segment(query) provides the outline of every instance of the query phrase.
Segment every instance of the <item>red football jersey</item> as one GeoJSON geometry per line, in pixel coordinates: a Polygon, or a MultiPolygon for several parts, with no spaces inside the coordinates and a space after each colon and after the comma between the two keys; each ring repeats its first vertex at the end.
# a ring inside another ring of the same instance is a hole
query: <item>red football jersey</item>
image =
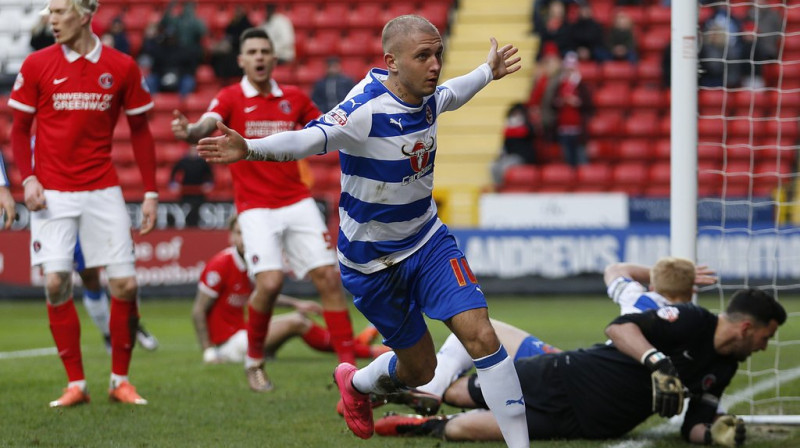
{"type": "Polygon", "coordinates": [[[224,343],[236,332],[245,328],[244,311],[253,288],[251,281],[248,276],[245,262],[233,246],[218,253],[210,259],[200,277],[198,288],[203,292],[216,299],[207,315],[207,325],[211,344],[218,345],[224,343]]]}
{"type": "MultiPolygon", "coordinates": [[[[319,117],[321,113],[306,94],[294,86],[279,86],[273,81],[270,95],[261,95],[244,77],[239,84],[226,87],[212,101],[204,117],[210,116],[223,122],[246,138],[260,138],[279,132],[296,129],[319,117]]],[[[240,161],[230,165],[233,180],[235,204],[239,213],[252,208],[277,208],[290,205],[310,196],[309,188],[302,182],[297,162],[258,162],[240,161]]]]}
{"type": "MultiPolygon", "coordinates": [[[[131,57],[114,49],[101,45],[95,35],[97,46],[84,57],[62,45],[53,45],[29,55],[22,65],[8,103],[12,108],[36,115],[36,134],[33,158],[34,162],[33,172],[45,189],[64,191],[82,191],[100,189],[118,185],[118,179],[112,163],[111,154],[112,135],[121,109],[128,115],[142,114],[154,106],[137,65],[131,57]]],[[[154,184],[146,187],[155,191],[154,184]]]]}

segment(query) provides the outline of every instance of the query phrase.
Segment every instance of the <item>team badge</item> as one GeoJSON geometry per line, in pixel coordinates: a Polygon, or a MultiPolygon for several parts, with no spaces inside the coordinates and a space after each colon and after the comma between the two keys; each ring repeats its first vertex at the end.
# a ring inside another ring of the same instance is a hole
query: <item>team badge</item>
{"type": "Polygon", "coordinates": [[[40,241],[36,240],[32,243],[32,245],[34,252],[38,253],[41,249],[41,245],[40,241]]]}
{"type": "Polygon", "coordinates": [[[433,122],[433,114],[429,104],[427,106],[426,104],[425,115],[426,121],[430,126],[433,122]]]}
{"type": "Polygon", "coordinates": [[[666,306],[658,309],[657,314],[660,318],[669,322],[674,322],[678,319],[679,315],[679,310],[672,306],[666,306]]]}
{"type": "Polygon", "coordinates": [[[285,114],[289,114],[292,110],[290,102],[287,100],[283,100],[279,102],[279,107],[285,114]]]}
{"type": "Polygon", "coordinates": [[[24,78],[21,72],[17,74],[13,87],[14,92],[20,89],[24,84],[24,78]]]}
{"type": "Polygon", "coordinates": [[[107,89],[111,88],[114,82],[113,77],[111,74],[106,72],[106,73],[101,74],[98,80],[99,85],[104,88],[107,89]]]}
{"type": "Polygon", "coordinates": [[[252,264],[254,265],[258,264],[258,263],[260,259],[258,256],[259,255],[253,255],[252,258],[252,264]]]}
{"type": "Polygon", "coordinates": [[[342,108],[336,107],[327,113],[324,117],[325,121],[331,124],[337,124],[342,126],[346,125],[348,117],[346,112],[342,108]]]}
{"type": "Polygon", "coordinates": [[[401,149],[402,154],[409,158],[412,169],[416,172],[419,172],[427,166],[430,160],[430,153],[434,146],[434,138],[430,136],[430,142],[426,145],[424,141],[417,140],[409,152],[406,149],[406,144],[401,149]]]}
{"type": "Polygon", "coordinates": [[[207,273],[206,278],[206,284],[211,287],[213,287],[217,285],[221,281],[221,277],[219,273],[215,271],[211,271],[207,273]]]}
{"type": "Polygon", "coordinates": [[[714,374],[707,374],[707,375],[703,377],[701,384],[702,390],[706,391],[712,388],[716,382],[717,380],[714,374]]]}

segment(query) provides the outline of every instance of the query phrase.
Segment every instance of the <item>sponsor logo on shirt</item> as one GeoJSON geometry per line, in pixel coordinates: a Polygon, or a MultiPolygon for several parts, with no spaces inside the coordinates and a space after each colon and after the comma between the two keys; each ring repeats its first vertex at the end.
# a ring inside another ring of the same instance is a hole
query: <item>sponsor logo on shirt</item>
{"type": "Polygon", "coordinates": [[[13,90],[16,91],[20,89],[24,84],[24,78],[22,74],[23,73],[18,73],[17,78],[16,76],[15,82],[13,86],[13,90]]]}
{"type": "Polygon", "coordinates": [[[348,117],[347,113],[339,107],[337,107],[330,111],[323,117],[326,122],[332,124],[337,124],[342,126],[346,125],[348,117]]]}
{"type": "Polygon", "coordinates": [[[429,164],[430,160],[430,153],[435,147],[435,141],[433,137],[430,137],[427,144],[420,140],[416,141],[411,149],[407,150],[405,144],[401,149],[402,154],[408,157],[412,168],[415,172],[415,174],[403,178],[402,183],[404,185],[410,184],[426,174],[432,169],[433,165],[429,164]]]}
{"type": "Polygon", "coordinates": [[[56,110],[89,110],[104,111],[110,108],[114,95],[112,94],[105,94],[90,92],[67,92],[63,93],[54,93],[52,96],[53,108],[56,110]]]}
{"type": "Polygon", "coordinates": [[[294,121],[282,121],[254,120],[245,122],[245,131],[244,136],[248,138],[256,138],[263,137],[277,133],[294,129],[294,121]]]}
{"type": "Polygon", "coordinates": [[[679,315],[679,310],[672,306],[666,306],[658,309],[657,314],[659,317],[669,322],[674,322],[678,319],[679,315]]]}
{"type": "Polygon", "coordinates": [[[99,85],[104,88],[107,89],[111,88],[114,82],[113,77],[111,74],[106,72],[106,73],[101,74],[98,80],[99,85]]]}

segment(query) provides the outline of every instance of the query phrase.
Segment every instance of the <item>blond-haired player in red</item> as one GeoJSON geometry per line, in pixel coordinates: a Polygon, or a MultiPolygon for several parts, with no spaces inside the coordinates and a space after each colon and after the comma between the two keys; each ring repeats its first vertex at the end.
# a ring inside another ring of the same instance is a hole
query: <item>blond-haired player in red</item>
{"type": "MultiPolygon", "coordinates": [[[[328,231],[306,185],[301,179],[297,162],[267,163],[243,161],[230,166],[234,185],[234,199],[244,240],[245,256],[249,271],[255,275],[255,289],[250,297],[248,312],[248,352],[245,362],[245,369],[251,390],[265,393],[273,388],[263,369],[264,340],[268,332],[272,311],[283,284],[283,255],[298,279],[308,274],[320,295],[326,325],[331,334],[331,342],[341,362],[355,363],[352,326],[339,274],[336,268],[337,260],[328,231]]],[[[194,124],[177,111],[171,127],[177,139],[194,142],[213,133],[220,120],[249,138],[257,138],[293,129],[319,117],[321,113],[306,94],[294,86],[280,85],[270,77],[277,61],[272,42],[262,29],[252,28],[242,32],[238,61],[245,74],[240,83],[224,88],[212,101],[206,113],[194,124]]]]}
{"type": "Polygon", "coordinates": [[[111,158],[112,134],[121,111],[127,116],[135,155],[142,175],[145,195],[142,207],[141,235],[149,232],[154,228],[158,198],[155,181],[155,151],[145,112],[154,106],[137,66],[131,57],[102,44],[91,30],[91,21],[98,8],[98,0],[50,0],[46,9],[56,44],[29,55],[23,63],[8,103],[14,110],[11,136],[16,163],[23,180],[25,205],[31,212],[31,261],[33,266],[41,266],[45,275],[45,290],[51,332],[68,377],[68,384],[62,396],[50,403],[50,407],[63,407],[89,402],[80,346],[80,324],[72,296],[73,251],[79,234],[87,267],[105,266],[111,294],[110,327],[112,361],[109,396],[114,401],[142,405],[147,403],[127,379],[139,315],[136,301],[138,289],[135,273],[131,223],[111,158]],[[35,118],[36,122],[35,146],[31,152],[31,129],[35,118]]]}

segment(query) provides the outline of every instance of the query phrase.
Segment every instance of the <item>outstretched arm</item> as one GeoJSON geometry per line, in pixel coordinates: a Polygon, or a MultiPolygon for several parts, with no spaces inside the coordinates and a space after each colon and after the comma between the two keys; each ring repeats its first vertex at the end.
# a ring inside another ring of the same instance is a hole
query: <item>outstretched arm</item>
{"type": "Polygon", "coordinates": [[[232,163],[240,160],[284,162],[294,160],[298,160],[308,156],[321,153],[325,150],[326,136],[317,126],[295,131],[287,131],[275,134],[259,139],[244,139],[240,134],[217,121],[217,127],[223,134],[218,137],[209,137],[201,139],[197,146],[199,155],[207,161],[213,163],[232,163]]]}
{"type": "Polygon", "coordinates": [[[173,119],[171,123],[171,128],[174,135],[177,139],[191,143],[195,143],[202,138],[207,136],[216,130],[216,124],[217,120],[208,116],[201,117],[201,119],[194,123],[190,123],[188,119],[177,109],[173,111],[173,119]]]}

